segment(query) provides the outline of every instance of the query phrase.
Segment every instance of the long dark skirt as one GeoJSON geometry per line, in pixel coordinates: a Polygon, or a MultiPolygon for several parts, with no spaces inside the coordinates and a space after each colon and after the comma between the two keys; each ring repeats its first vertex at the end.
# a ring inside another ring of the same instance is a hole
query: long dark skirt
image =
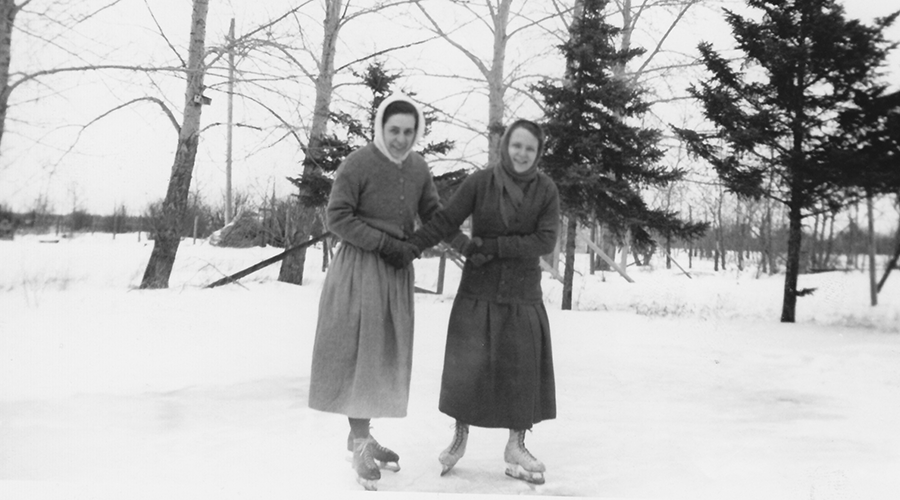
{"type": "Polygon", "coordinates": [[[439,406],[440,411],[460,421],[479,427],[525,429],[541,421],[556,418],[555,384],[552,357],[549,321],[543,304],[504,304],[457,296],[452,309],[449,322],[439,406]]]}

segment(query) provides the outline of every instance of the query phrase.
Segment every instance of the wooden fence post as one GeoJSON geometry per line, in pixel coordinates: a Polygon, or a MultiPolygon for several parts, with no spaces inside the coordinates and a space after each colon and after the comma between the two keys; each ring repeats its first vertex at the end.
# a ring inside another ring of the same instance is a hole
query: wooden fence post
{"type": "Polygon", "coordinates": [[[440,255],[439,268],[439,272],[437,284],[437,288],[436,293],[441,295],[443,292],[446,264],[447,257],[446,256],[446,251],[442,251],[440,255]]]}

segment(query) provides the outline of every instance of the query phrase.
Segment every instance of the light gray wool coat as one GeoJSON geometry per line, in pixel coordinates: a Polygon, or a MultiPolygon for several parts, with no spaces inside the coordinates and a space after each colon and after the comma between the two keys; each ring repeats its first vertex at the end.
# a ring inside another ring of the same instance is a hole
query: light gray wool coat
{"type": "Polygon", "coordinates": [[[327,272],[320,301],[310,380],[309,407],[318,410],[342,414],[355,418],[404,417],[407,412],[412,361],[414,318],[414,273],[412,265],[400,271],[385,263],[377,253],[385,237],[403,238],[413,232],[417,214],[426,222],[439,207],[439,197],[426,163],[420,155],[412,153],[399,165],[390,161],[374,145],[370,144],[349,155],[337,171],[326,212],[328,229],[343,240],[327,272]]]}

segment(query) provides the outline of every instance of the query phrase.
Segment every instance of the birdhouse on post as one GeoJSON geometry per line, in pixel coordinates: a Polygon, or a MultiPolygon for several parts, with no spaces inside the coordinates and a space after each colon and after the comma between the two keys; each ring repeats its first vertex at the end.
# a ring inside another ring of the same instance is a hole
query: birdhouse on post
{"type": "Polygon", "coordinates": [[[201,94],[196,94],[193,98],[193,102],[197,105],[207,105],[211,104],[211,98],[205,96],[201,94]]]}

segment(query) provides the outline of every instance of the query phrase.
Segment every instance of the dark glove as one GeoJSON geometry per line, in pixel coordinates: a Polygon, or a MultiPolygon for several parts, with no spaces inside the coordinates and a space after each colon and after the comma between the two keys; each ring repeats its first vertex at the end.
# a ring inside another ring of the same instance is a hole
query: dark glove
{"type": "Polygon", "coordinates": [[[462,246],[461,251],[464,257],[469,258],[475,253],[479,251],[479,249],[482,245],[482,240],[478,237],[472,237],[462,246]]]}
{"type": "Polygon", "coordinates": [[[482,266],[494,258],[494,255],[488,255],[480,253],[475,253],[468,257],[467,261],[472,263],[473,266],[477,268],[482,266]]]}
{"type": "Polygon", "coordinates": [[[480,248],[478,250],[479,253],[482,253],[487,255],[496,256],[499,254],[499,244],[497,238],[483,238],[480,248]]]}
{"type": "Polygon", "coordinates": [[[398,269],[404,269],[420,254],[415,245],[386,235],[379,250],[379,254],[386,263],[398,269]]]}
{"type": "Polygon", "coordinates": [[[423,238],[416,232],[406,240],[409,243],[416,247],[419,255],[426,249],[431,247],[425,243],[423,238]]]}
{"type": "Polygon", "coordinates": [[[498,238],[488,238],[472,237],[463,247],[462,252],[464,256],[469,257],[473,254],[478,253],[495,256],[499,253],[498,238]]]}
{"type": "Polygon", "coordinates": [[[484,240],[479,237],[473,237],[462,247],[463,254],[474,267],[480,267],[494,258],[496,253],[497,242],[496,238],[491,238],[484,240]],[[490,249],[484,245],[486,241],[490,242],[490,249]]]}

